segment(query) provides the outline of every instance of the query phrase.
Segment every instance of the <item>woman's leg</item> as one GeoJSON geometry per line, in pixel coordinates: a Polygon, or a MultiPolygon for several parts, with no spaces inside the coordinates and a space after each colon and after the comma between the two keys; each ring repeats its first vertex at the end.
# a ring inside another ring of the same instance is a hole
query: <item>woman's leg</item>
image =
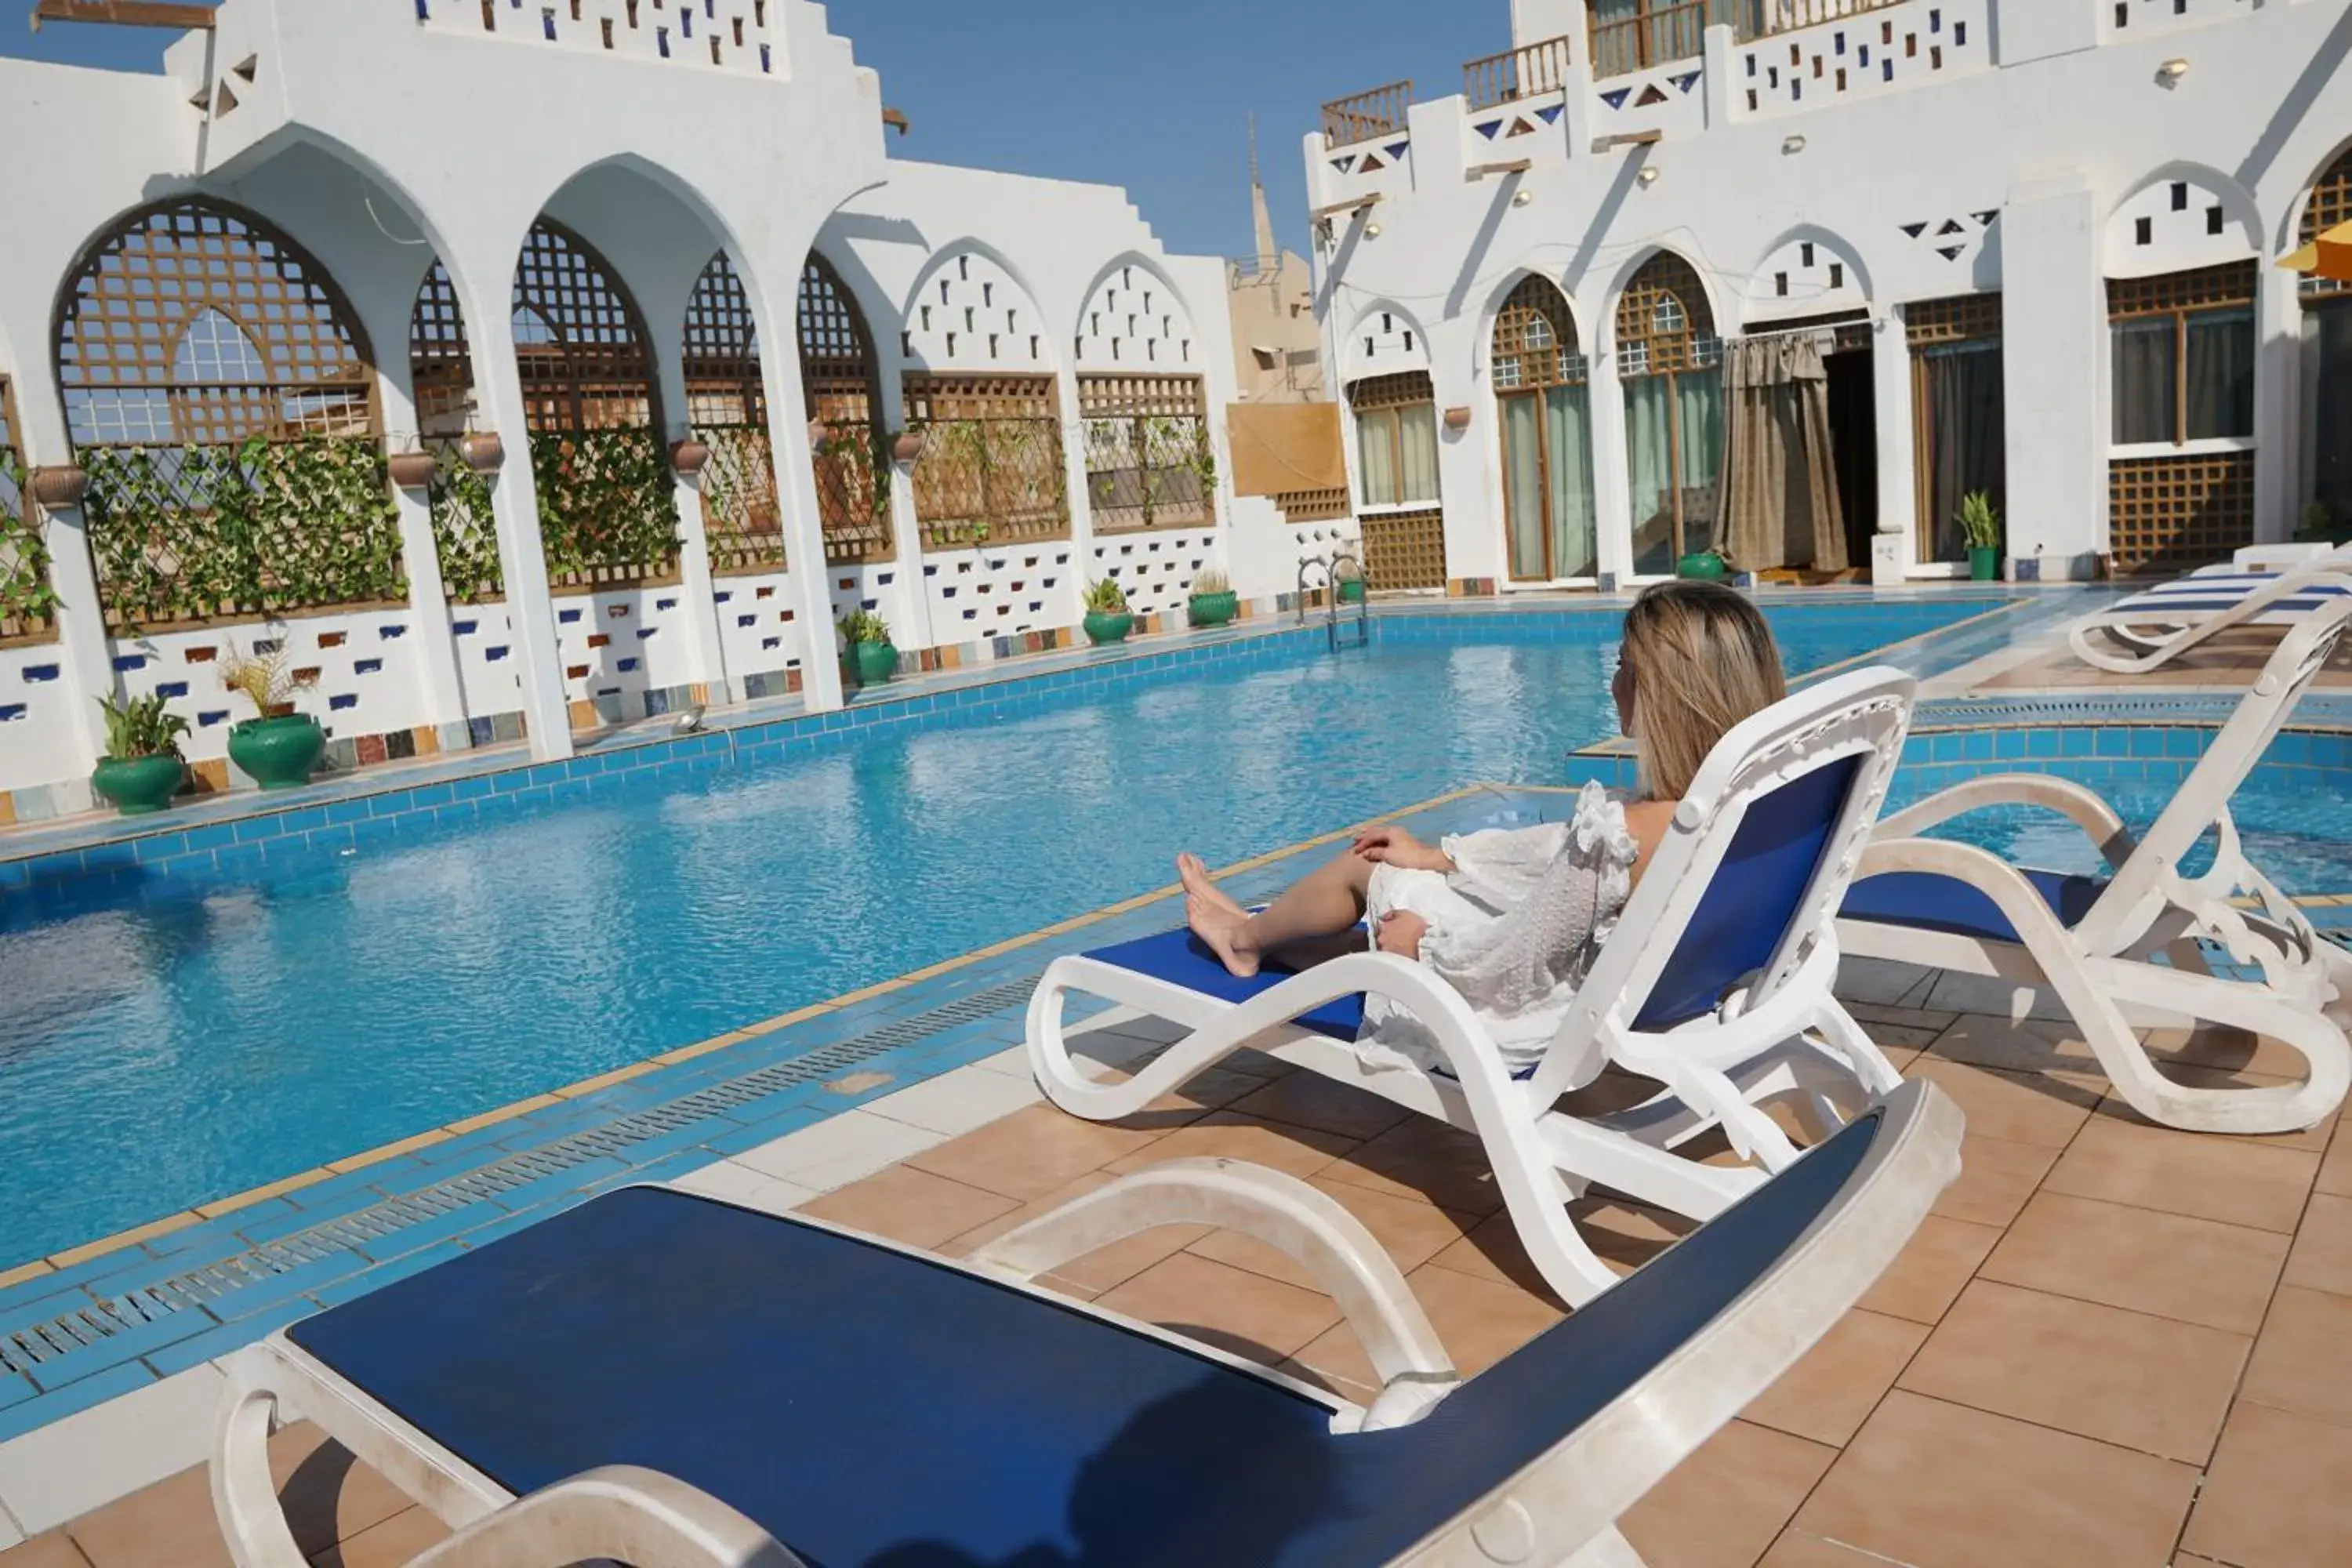
{"type": "Polygon", "coordinates": [[[1362,918],[1373,864],[1349,850],[1306,876],[1257,915],[1251,916],[1214,884],[1200,858],[1188,853],[1179,857],[1178,870],[1187,894],[1187,923],[1234,975],[1255,975],[1265,954],[1290,944],[1334,936],[1349,929],[1362,918]]]}

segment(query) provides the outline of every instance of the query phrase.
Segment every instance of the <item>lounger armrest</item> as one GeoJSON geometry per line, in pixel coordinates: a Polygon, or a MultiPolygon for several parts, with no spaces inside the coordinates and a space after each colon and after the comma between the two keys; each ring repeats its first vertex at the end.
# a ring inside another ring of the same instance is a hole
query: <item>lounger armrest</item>
{"type": "Polygon", "coordinates": [[[1459,1375],[1401,1271],[1375,1237],[1339,1203],[1304,1181],[1265,1167],[1217,1157],[1169,1160],[1135,1172],[1000,1237],[969,1257],[971,1266],[1024,1281],[1127,1237],[1168,1225],[1207,1225],[1245,1235],[1275,1247],[1305,1267],[1341,1307],[1384,1385],[1366,1426],[1400,1426],[1433,1405],[1459,1381],[1459,1375]]]}
{"type": "Polygon", "coordinates": [[[532,1493],[473,1523],[415,1559],[411,1568],[551,1568],[583,1562],[613,1560],[638,1568],[805,1568],[804,1562],[738,1511],[690,1485],[651,1469],[614,1465],[587,1471],[532,1493]]]}
{"type": "Polygon", "coordinates": [[[2072,780],[2046,774],[2000,773],[1974,778],[1942,791],[1906,809],[1883,817],[1873,834],[1873,843],[1916,837],[1927,828],[1968,813],[1994,806],[2024,805],[2041,806],[2062,814],[2075,823],[2099,849],[2111,868],[2120,869],[2136,848],[2136,842],[2120,817],[2097,793],[2072,780]]]}

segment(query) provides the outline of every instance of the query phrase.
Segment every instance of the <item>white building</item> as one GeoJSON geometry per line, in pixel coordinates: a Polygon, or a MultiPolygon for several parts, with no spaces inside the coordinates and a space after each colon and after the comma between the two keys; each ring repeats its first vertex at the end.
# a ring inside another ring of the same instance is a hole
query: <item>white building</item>
{"type": "Polygon", "coordinates": [[[329,726],[339,760],[359,763],[527,735],[540,756],[568,754],[574,727],[803,688],[814,710],[842,700],[833,623],[848,607],[878,609],[913,662],[958,665],[1069,639],[1087,579],[1116,575],[1139,612],[1180,613],[1194,571],[1220,564],[1259,598],[1293,585],[1299,546],[1270,502],[1232,498],[1222,426],[1234,376],[1221,260],[1168,256],[1119,190],[890,161],[878,81],[803,0],[228,0],[171,48],[160,77],[0,61],[0,138],[17,150],[0,183],[12,222],[0,277],[0,823],[84,807],[105,695],[162,692],[193,728],[185,750],[206,784],[228,786],[225,733],[252,710],[217,679],[222,660],[273,649],[314,684],[299,700],[329,726]]]}
{"type": "Polygon", "coordinates": [[[1330,103],[1304,151],[1318,227],[1318,301],[1336,385],[1349,403],[1357,500],[1377,584],[1612,586],[1666,573],[1731,518],[1735,567],[1865,567],[1883,581],[1963,573],[1953,513],[1964,493],[1984,489],[2004,504],[2011,574],[2045,580],[2163,568],[2295,531],[2315,501],[2352,528],[2352,308],[2273,266],[2312,230],[2352,216],[2352,5],[2335,0],[1513,0],[1512,51],[1466,66],[1462,94],[1418,100],[1408,82],[1330,103]]]}

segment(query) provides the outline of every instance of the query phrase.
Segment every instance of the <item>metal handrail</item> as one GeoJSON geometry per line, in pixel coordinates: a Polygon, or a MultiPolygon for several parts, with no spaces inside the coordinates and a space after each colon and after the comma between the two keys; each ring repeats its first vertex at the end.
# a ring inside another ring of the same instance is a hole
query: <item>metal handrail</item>
{"type": "Polygon", "coordinates": [[[1563,35],[1465,63],[1464,68],[1465,95],[1473,112],[1525,98],[1564,90],[1570,57],[1570,39],[1563,35]]]}
{"type": "Polygon", "coordinates": [[[1322,107],[1323,131],[1328,145],[1344,145],[1401,132],[1407,128],[1407,110],[1412,96],[1414,83],[1408,79],[1325,103],[1322,107]]]}

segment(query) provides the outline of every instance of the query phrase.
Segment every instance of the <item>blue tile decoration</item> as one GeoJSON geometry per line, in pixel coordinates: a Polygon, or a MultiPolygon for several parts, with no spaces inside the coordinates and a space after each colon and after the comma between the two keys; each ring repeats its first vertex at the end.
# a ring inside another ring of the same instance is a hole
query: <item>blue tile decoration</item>
{"type": "Polygon", "coordinates": [[[60,666],[57,664],[26,665],[21,671],[22,679],[27,683],[40,683],[54,682],[59,679],[60,666]]]}

